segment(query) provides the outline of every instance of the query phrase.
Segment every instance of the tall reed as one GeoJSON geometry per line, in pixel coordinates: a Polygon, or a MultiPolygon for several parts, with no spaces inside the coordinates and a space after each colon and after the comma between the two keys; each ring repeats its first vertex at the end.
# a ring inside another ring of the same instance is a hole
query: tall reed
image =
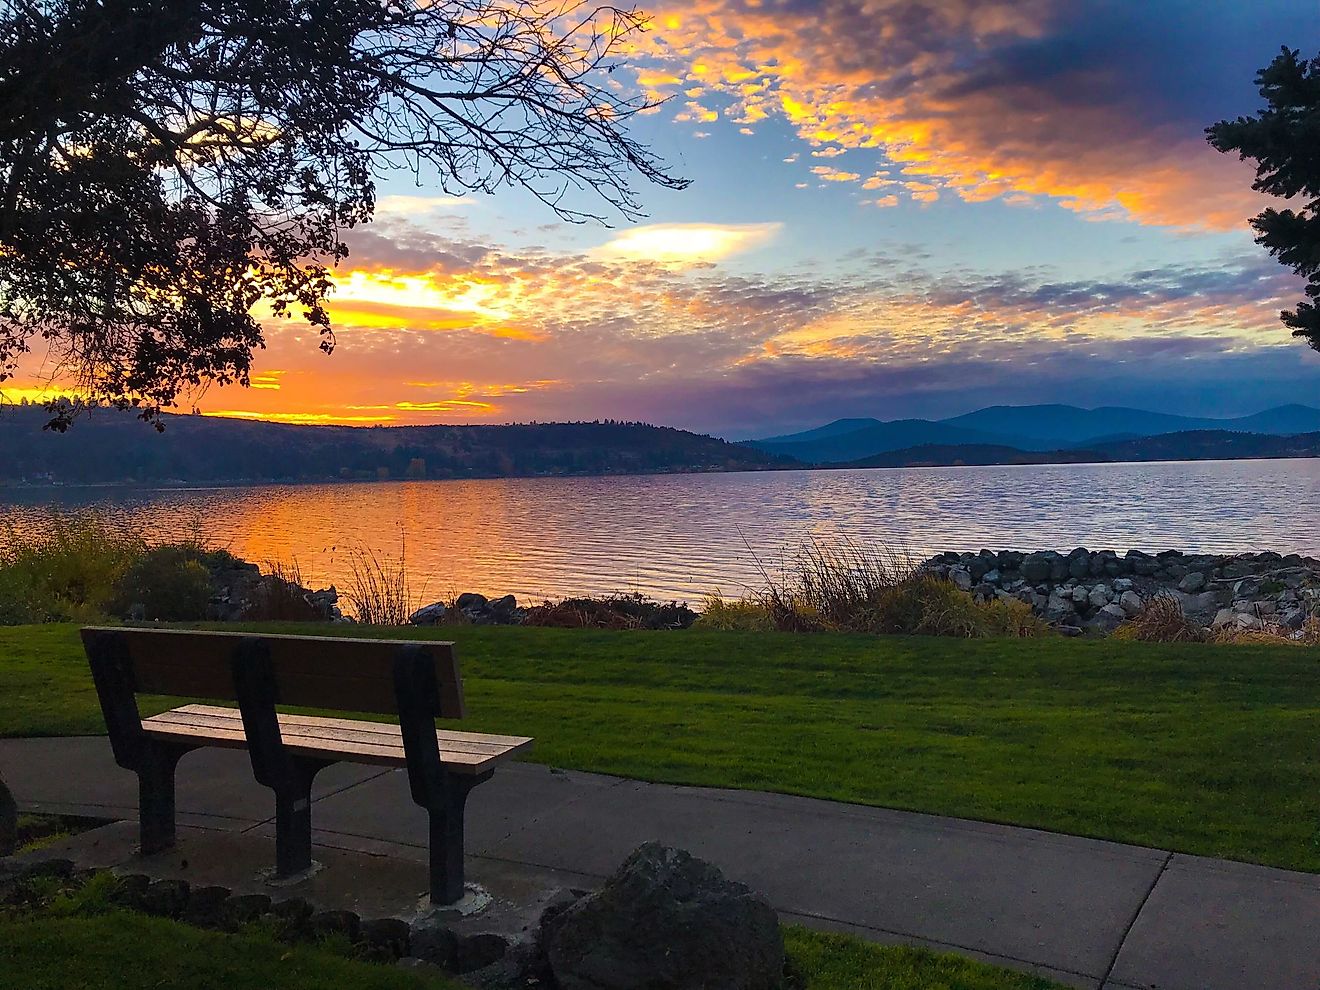
{"type": "Polygon", "coordinates": [[[342,593],[350,608],[353,618],[360,623],[374,625],[405,625],[418,606],[408,578],[406,562],[406,540],[396,560],[386,560],[372,548],[360,547],[349,552],[349,583],[342,593]]]}
{"type": "Polygon", "coordinates": [[[735,607],[714,596],[705,604],[712,621],[701,623],[708,628],[755,628],[763,623],[783,631],[838,631],[971,637],[994,636],[1033,636],[1047,634],[1049,628],[1024,602],[997,600],[981,603],[946,580],[923,571],[920,561],[905,548],[881,543],[863,545],[846,538],[827,540],[812,538],[776,576],[758,562],[764,584],[751,592],[747,601],[735,607]]]}

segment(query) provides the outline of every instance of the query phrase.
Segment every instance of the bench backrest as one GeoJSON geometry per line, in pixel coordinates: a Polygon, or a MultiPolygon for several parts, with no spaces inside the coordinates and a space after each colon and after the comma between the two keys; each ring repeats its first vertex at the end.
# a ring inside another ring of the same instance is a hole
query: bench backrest
{"type": "Polygon", "coordinates": [[[276,704],[350,712],[400,714],[400,700],[396,692],[395,659],[407,650],[414,658],[420,650],[434,670],[434,696],[405,699],[405,704],[418,704],[441,718],[462,718],[465,713],[461,678],[452,642],[336,638],[206,631],[91,627],[80,630],[89,658],[108,648],[120,654],[135,693],[191,698],[238,700],[234,677],[234,662],[240,650],[256,647],[269,655],[276,704]]]}

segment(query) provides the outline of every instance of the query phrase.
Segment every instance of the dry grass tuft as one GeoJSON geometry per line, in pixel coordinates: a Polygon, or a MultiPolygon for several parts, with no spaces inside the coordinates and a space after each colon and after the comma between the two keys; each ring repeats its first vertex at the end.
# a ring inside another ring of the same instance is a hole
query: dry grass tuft
{"type": "Polygon", "coordinates": [[[253,621],[314,621],[321,617],[319,610],[310,602],[304,582],[304,578],[297,560],[287,561],[266,561],[266,573],[262,575],[253,599],[244,617],[253,621]]]}
{"type": "MultiPolygon", "coordinates": [[[[972,638],[990,636],[1041,636],[1051,630],[1024,602],[997,600],[982,603],[943,578],[922,571],[920,563],[906,551],[883,545],[864,547],[846,539],[837,542],[809,541],[794,559],[793,566],[776,579],[762,567],[765,585],[740,604],[743,621],[762,615],[771,627],[783,631],[840,631],[885,634],[909,634],[972,638]]],[[[719,598],[711,624],[730,621],[728,605],[719,598]]]]}
{"type": "Polygon", "coordinates": [[[1282,625],[1271,614],[1257,614],[1262,627],[1255,629],[1245,629],[1229,626],[1206,629],[1187,617],[1177,599],[1168,594],[1158,594],[1146,602],[1140,611],[1112,633],[1115,638],[1132,641],[1167,643],[1187,642],[1220,645],[1267,645],[1312,646],[1320,645],[1320,617],[1311,617],[1297,633],[1282,625]]]}
{"type": "Polygon", "coordinates": [[[1178,599],[1169,594],[1161,593],[1149,598],[1137,613],[1117,628],[1113,634],[1116,638],[1133,641],[1165,643],[1188,642],[1206,642],[1210,637],[1201,626],[1187,617],[1178,599]]]}
{"type": "Polygon", "coordinates": [[[418,606],[407,577],[405,542],[396,561],[385,560],[372,549],[360,548],[350,552],[349,563],[350,569],[349,584],[342,594],[357,622],[370,625],[405,625],[418,606]]]}

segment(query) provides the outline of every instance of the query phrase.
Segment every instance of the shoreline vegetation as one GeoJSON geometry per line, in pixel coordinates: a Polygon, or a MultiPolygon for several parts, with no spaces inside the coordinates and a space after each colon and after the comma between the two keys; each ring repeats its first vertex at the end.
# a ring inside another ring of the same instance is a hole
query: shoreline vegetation
{"type": "Polygon", "coordinates": [[[329,622],[383,626],[515,625],[569,628],[924,635],[969,639],[1101,635],[1162,642],[1320,644],[1320,559],[1269,552],[1218,555],[1106,550],[944,552],[925,560],[886,545],[810,538],[773,571],[758,560],[762,582],[737,599],[712,591],[696,604],[657,601],[636,592],[545,599],[534,604],[469,591],[436,600],[422,594],[426,583],[409,570],[405,545],[393,559],[366,547],[347,548],[348,571],[341,587],[312,588],[295,561],[248,562],[199,538],[157,544],[91,510],[68,516],[52,511],[41,536],[0,533],[0,626],[61,622],[329,622]]]}
{"type": "Polygon", "coordinates": [[[895,447],[892,440],[877,453],[854,456],[866,447],[844,435],[808,445],[762,441],[731,442],[678,429],[628,422],[536,423],[493,426],[345,426],[293,424],[189,415],[163,415],[164,432],[157,435],[127,411],[92,409],[66,434],[55,438],[42,432],[49,415],[39,406],[0,407],[0,490],[76,487],[182,487],[555,477],[592,477],[797,470],[822,470],[1309,458],[1320,457],[1320,432],[1279,433],[1200,429],[1075,444],[990,443],[979,440],[955,443],[924,442],[895,447]]]}

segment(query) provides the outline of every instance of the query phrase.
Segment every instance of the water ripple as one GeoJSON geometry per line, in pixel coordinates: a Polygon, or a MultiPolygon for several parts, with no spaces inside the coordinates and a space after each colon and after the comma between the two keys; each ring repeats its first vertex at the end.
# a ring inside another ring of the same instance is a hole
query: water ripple
{"type": "Polygon", "coordinates": [[[404,550],[415,589],[440,597],[463,589],[536,596],[628,590],[689,599],[716,588],[732,594],[759,583],[761,566],[776,569],[806,537],[843,535],[857,541],[881,540],[922,554],[939,549],[1089,547],[1223,551],[1270,549],[1320,554],[1320,520],[1313,509],[1320,495],[1320,459],[1132,464],[1014,466],[582,478],[550,478],[179,489],[46,489],[0,494],[0,521],[23,539],[49,525],[49,509],[92,506],[158,540],[199,535],[252,561],[297,561],[310,581],[344,584],[350,548],[367,546],[391,558],[404,550]]]}

